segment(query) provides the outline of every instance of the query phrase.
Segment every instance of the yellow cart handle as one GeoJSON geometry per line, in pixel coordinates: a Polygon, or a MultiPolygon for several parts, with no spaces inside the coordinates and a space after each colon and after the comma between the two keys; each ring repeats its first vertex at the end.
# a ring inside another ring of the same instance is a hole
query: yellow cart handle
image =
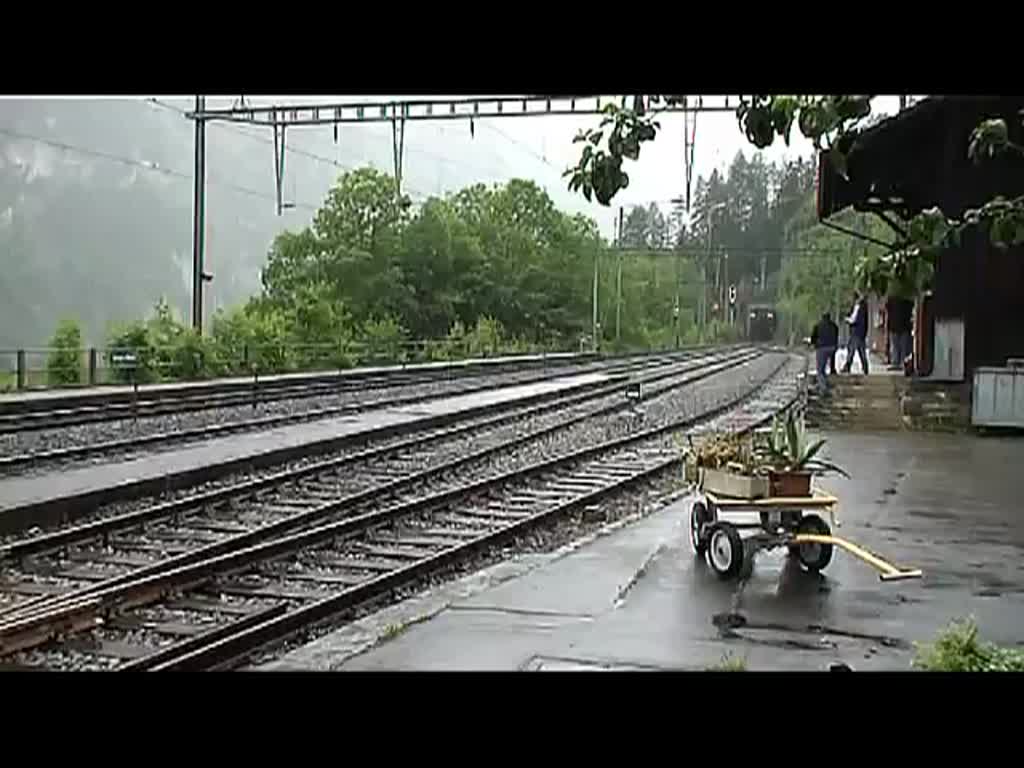
{"type": "Polygon", "coordinates": [[[799,534],[793,537],[793,544],[814,543],[829,544],[841,547],[878,570],[882,581],[893,581],[907,579],[922,578],[923,572],[918,569],[904,570],[890,563],[854,544],[838,537],[815,534],[799,534]]]}

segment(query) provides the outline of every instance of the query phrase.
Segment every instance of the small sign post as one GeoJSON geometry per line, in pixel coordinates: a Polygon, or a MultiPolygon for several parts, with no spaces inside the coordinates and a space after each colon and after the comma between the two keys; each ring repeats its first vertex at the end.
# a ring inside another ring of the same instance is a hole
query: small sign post
{"type": "Polygon", "coordinates": [[[138,358],[135,350],[117,350],[111,353],[111,362],[114,367],[119,369],[128,371],[133,389],[132,409],[133,415],[133,420],[137,421],[138,383],[136,374],[138,365],[138,358]]]}

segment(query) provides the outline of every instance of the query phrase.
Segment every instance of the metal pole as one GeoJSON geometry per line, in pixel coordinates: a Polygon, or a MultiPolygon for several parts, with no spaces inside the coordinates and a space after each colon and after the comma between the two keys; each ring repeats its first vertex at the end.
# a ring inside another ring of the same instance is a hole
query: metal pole
{"type": "Polygon", "coordinates": [[[620,205],[618,223],[618,234],[617,238],[618,246],[617,279],[616,319],[616,342],[619,343],[621,336],[621,314],[622,292],[622,253],[621,249],[622,239],[623,215],[623,209],[620,205]]]}
{"type": "Polygon", "coordinates": [[[708,213],[706,246],[707,252],[705,263],[702,269],[702,292],[701,301],[702,331],[706,328],[707,322],[707,296],[706,273],[706,267],[710,262],[712,250],[712,241],[713,209],[709,209],[708,213]]]}
{"type": "Polygon", "coordinates": [[[723,253],[723,269],[724,275],[722,285],[723,299],[722,297],[723,314],[723,318],[728,322],[731,316],[731,306],[729,302],[729,289],[728,266],[728,253],[723,253]]]}
{"type": "MultiPolygon", "coordinates": [[[[195,117],[195,124],[194,210],[193,219],[193,301],[192,312],[193,328],[201,335],[203,318],[202,312],[203,300],[202,296],[204,263],[205,203],[205,123],[203,117],[195,117]]],[[[196,95],[196,112],[201,113],[205,107],[205,97],[196,95]]]]}
{"type": "Polygon", "coordinates": [[[595,251],[594,258],[594,265],[592,306],[592,328],[593,338],[592,343],[593,351],[597,353],[598,347],[598,290],[599,268],[599,251],[595,251]]]}
{"type": "Polygon", "coordinates": [[[680,252],[675,260],[675,297],[673,309],[673,317],[675,329],[675,349],[680,349],[680,317],[681,313],[680,296],[681,272],[681,254],[680,252]]]}

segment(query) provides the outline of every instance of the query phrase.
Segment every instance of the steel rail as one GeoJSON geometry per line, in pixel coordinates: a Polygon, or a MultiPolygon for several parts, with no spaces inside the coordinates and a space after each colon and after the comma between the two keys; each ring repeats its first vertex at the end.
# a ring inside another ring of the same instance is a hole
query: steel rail
{"type": "MultiPolygon", "coordinates": [[[[95,455],[129,451],[163,443],[179,443],[207,439],[229,434],[287,425],[364,412],[370,410],[408,405],[493,389],[497,386],[521,385],[550,378],[550,374],[541,374],[534,377],[496,385],[492,383],[462,388],[458,387],[436,393],[416,394],[388,399],[351,403],[296,413],[269,416],[171,432],[167,432],[5,457],[0,457],[0,470],[8,470],[42,463],[57,462],[95,455]]],[[[610,375],[661,365],[669,365],[701,353],[686,352],[673,359],[653,358],[654,362],[614,365],[604,370],[610,375]]],[[[434,379],[424,379],[421,383],[436,383],[434,379]]],[[[393,386],[416,386],[402,383],[393,386]]],[[[154,414],[144,414],[139,417],[146,418],[154,414]]],[[[333,394],[343,394],[347,389],[333,394]]]]}
{"type": "Polygon", "coordinates": [[[185,566],[78,597],[69,602],[33,615],[18,617],[0,624],[0,653],[6,654],[39,644],[41,638],[94,626],[99,613],[111,613],[152,602],[171,592],[189,589],[206,582],[214,575],[229,573],[329,539],[342,538],[396,519],[523,478],[535,476],[565,465],[626,447],[709,420],[736,407],[764,387],[789,362],[784,359],[765,379],[746,393],[696,415],[672,420],[663,425],[565,454],[515,470],[452,488],[381,510],[373,511],[234,551],[185,566]]]}
{"type": "MultiPolygon", "coordinates": [[[[93,537],[122,525],[128,527],[162,517],[181,513],[194,506],[215,504],[234,496],[249,495],[272,486],[297,480],[358,461],[364,461],[375,457],[448,438],[470,431],[489,428],[516,418],[535,416],[544,412],[608,396],[619,390],[629,379],[624,376],[617,376],[597,386],[581,392],[547,394],[539,398],[539,405],[533,400],[502,403],[496,410],[497,416],[486,415],[477,422],[475,413],[468,414],[469,422],[459,425],[437,427],[436,423],[419,427],[413,423],[410,429],[398,434],[413,434],[434,429],[426,434],[403,439],[355,453],[323,460],[301,467],[287,469],[235,484],[101,520],[77,524],[68,528],[0,546],[0,561],[56,550],[81,539],[93,537]]],[[[642,376],[641,381],[649,382],[682,374],[700,367],[703,357],[679,361],[667,371],[642,376]]],[[[723,362],[732,358],[728,355],[709,364],[723,362]]]]}
{"type": "MultiPolygon", "coordinates": [[[[382,484],[375,485],[289,517],[135,570],[66,594],[26,601],[0,612],[0,619],[9,620],[32,613],[148,575],[153,575],[306,527],[342,510],[450,473],[464,466],[564,430],[586,421],[629,407],[629,402],[608,405],[473,452],[438,466],[419,471],[382,484]]],[[[523,418],[524,413],[500,415],[483,424],[466,424],[432,435],[405,440],[397,445],[386,445],[348,456],[226,488],[97,521],[16,543],[0,548],[0,560],[20,558],[65,547],[72,543],[103,536],[106,545],[110,533],[162,518],[179,516],[191,509],[208,506],[308,476],[454,436],[476,431],[491,425],[523,418]]],[[[648,393],[646,399],[659,396],[760,358],[758,351],[711,361],[703,367],[699,363],[682,371],[661,372],[650,377],[658,380],[693,373],[653,393],[648,393]]],[[[565,400],[536,406],[529,415],[565,407],[565,400]]],[[[612,394],[615,388],[611,387],[595,395],[586,393],[571,399],[581,401],[612,394]]]]}
{"type": "MultiPolygon", "coordinates": [[[[492,388],[494,384],[458,387],[458,382],[491,376],[534,372],[535,366],[518,367],[514,363],[509,369],[493,368],[462,372],[456,377],[434,376],[382,379],[373,385],[364,381],[345,381],[339,376],[337,381],[267,388],[256,381],[251,389],[224,393],[187,393],[177,397],[113,403],[67,409],[45,409],[24,413],[0,414],[0,435],[28,431],[65,428],[127,419],[150,418],[181,413],[236,407],[325,395],[431,384],[441,381],[454,382],[461,395],[492,388]]],[[[422,394],[392,400],[351,404],[353,410],[403,404],[426,398],[422,394]]],[[[543,380],[551,377],[550,370],[541,370],[519,383],[543,380]]],[[[581,368],[585,370],[595,365],[584,363],[581,368]]],[[[445,392],[434,397],[450,396],[453,392],[445,392]]]]}
{"type": "MultiPolygon", "coordinates": [[[[153,654],[123,665],[118,671],[197,671],[213,669],[229,669],[242,662],[253,653],[328,619],[369,603],[394,590],[432,573],[437,573],[480,551],[499,545],[549,521],[593,504],[623,489],[676,468],[681,462],[681,456],[673,455],[643,467],[629,476],[606,484],[595,490],[485,533],[480,536],[351,587],[336,595],[289,611],[285,610],[261,623],[245,620],[219,627],[215,631],[172,645],[153,654]]],[[[736,432],[742,434],[758,428],[792,406],[793,400],[736,432]]]]}

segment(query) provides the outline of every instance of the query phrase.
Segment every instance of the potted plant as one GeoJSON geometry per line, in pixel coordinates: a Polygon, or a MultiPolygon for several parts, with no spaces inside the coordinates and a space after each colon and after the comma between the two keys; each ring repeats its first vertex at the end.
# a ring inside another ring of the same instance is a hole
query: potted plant
{"type": "Polygon", "coordinates": [[[691,440],[685,464],[685,477],[688,482],[699,484],[703,490],[728,497],[754,499],[767,496],[769,491],[767,478],[757,475],[754,470],[755,465],[753,446],[749,437],[741,437],[731,434],[716,434],[701,442],[696,448],[691,440]]]}
{"type": "Polygon", "coordinates": [[[814,475],[835,472],[849,478],[845,471],[833,463],[815,458],[827,440],[820,439],[811,444],[807,443],[803,422],[790,410],[784,422],[777,417],[773,420],[773,428],[767,444],[763,444],[755,449],[756,459],[759,463],[759,471],[768,475],[771,496],[792,497],[806,497],[811,495],[811,479],[814,475]]]}

